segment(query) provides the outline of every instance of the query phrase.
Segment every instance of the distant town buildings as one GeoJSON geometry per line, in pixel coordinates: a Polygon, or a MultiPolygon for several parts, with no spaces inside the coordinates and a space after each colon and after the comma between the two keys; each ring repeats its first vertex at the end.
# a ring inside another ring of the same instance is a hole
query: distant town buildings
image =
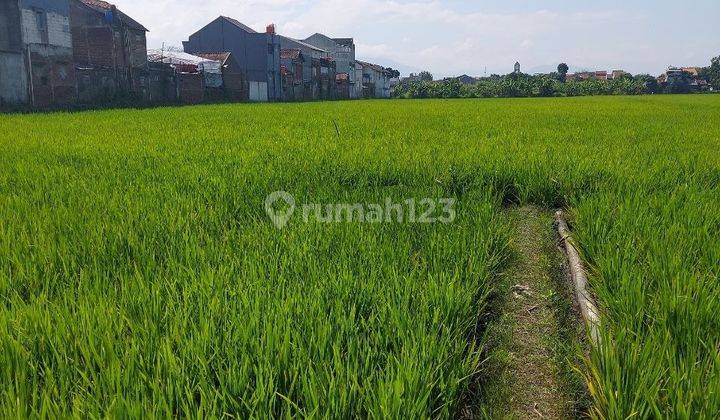
{"type": "Polygon", "coordinates": [[[716,87],[711,86],[707,81],[701,77],[702,67],[677,67],[669,66],[665,73],[661,74],[657,79],[659,85],[669,91],[707,91],[712,90],[716,87]]]}
{"type": "Polygon", "coordinates": [[[606,81],[610,80],[619,79],[630,73],[628,73],[622,70],[614,70],[610,72],[604,70],[599,71],[587,71],[572,73],[566,75],[566,81],[574,81],[597,80],[601,80],[606,81]]]}

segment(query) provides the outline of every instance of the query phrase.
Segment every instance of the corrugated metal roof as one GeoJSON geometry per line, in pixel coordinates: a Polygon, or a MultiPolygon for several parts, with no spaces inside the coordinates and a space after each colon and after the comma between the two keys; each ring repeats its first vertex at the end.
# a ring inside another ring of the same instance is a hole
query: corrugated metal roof
{"type": "Polygon", "coordinates": [[[205,63],[219,63],[219,60],[208,59],[201,56],[188,54],[188,53],[172,51],[148,50],[148,62],[162,62],[168,64],[197,65],[205,63]]]}
{"type": "Polygon", "coordinates": [[[195,55],[209,60],[222,62],[223,66],[227,61],[231,54],[230,52],[221,52],[219,53],[196,53],[195,55]]]}
{"type": "Polygon", "coordinates": [[[104,13],[108,11],[115,10],[117,14],[117,18],[123,23],[127,26],[131,28],[143,31],[148,32],[148,29],[141,24],[130,17],[121,11],[114,5],[105,1],[101,0],[77,0],[90,8],[99,12],[104,13]]]}

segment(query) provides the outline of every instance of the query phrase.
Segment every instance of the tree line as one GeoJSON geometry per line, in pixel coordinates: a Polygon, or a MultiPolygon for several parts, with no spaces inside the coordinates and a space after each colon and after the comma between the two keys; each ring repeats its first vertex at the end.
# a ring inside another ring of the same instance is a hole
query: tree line
{"type": "MultiPolygon", "coordinates": [[[[610,80],[591,78],[584,80],[567,80],[568,67],[565,63],[558,65],[558,71],[550,74],[532,75],[517,73],[505,75],[496,75],[478,79],[474,84],[463,84],[457,79],[448,79],[441,81],[433,81],[429,72],[421,73],[422,77],[415,77],[394,87],[393,98],[483,98],[506,97],[534,97],[622,95],[633,95],[675,93],[693,93],[693,76],[685,72],[679,77],[675,77],[662,84],[654,76],[647,74],[636,75],[626,74],[610,80]]],[[[700,77],[716,88],[720,88],[720,57],[715,57],[710,65],[700,72],[700,77]]]]}

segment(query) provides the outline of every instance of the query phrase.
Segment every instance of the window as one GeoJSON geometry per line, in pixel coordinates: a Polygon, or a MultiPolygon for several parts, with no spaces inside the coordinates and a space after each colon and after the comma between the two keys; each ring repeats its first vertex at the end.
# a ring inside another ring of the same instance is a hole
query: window
{"type": "Polygon", "coordinates": [[[36,26],[41,44],[48,44],[49,42],[48,36],[47,17],[45,10],[39,9],[34,9],[35,16],[36,22],[36,26]]]}

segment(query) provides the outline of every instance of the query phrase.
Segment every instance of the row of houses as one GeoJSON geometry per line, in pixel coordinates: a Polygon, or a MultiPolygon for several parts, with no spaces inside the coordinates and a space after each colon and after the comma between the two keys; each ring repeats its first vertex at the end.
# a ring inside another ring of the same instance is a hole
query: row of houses
{"type": "Polygon", "coordinates": [[[356,60],[354,39],[350,38],[332,38],[318,33],[301,41],[277,34],[274,25],[269,25],[264,32],[258,32],[234,19],[221,16],[193,34],[183,43],[184,51],[147,50],[146,27],[104,0],[0,0],[0,104],[19,104],[41,108],[79,103],[102,103],[124,98],[154,103],[171,102],[195,103],[212,100],[282,101],[389,97],[394,74],[381,66],[356,60]]]}
{"type": "Polygon", "coordinates": [[[607,81],[611,80],[620,79],[630,74],[622,70],[615,70],[608,72],[606,69],[601,71],[587,71],[574,73],[570,73],[566,75],[566,81],[573,81],[596,80],[602,80],[607,81]]]}
{"type": "Polygon", "coordinates": [[[220,52],[229,54],[247,81],[249,101],[285,101],[371,98],[389,98],[392,86],[398,82],[392,71],[381,66],[357,60],[353,38],[334,38],[317,33],[305,39],[296,39],[278,34],[274,25],[268,25],[264,32],[258,32],[233,18],[220,16],[190,36],[182,45],[186,53],[200,56],[220,52]]]}

